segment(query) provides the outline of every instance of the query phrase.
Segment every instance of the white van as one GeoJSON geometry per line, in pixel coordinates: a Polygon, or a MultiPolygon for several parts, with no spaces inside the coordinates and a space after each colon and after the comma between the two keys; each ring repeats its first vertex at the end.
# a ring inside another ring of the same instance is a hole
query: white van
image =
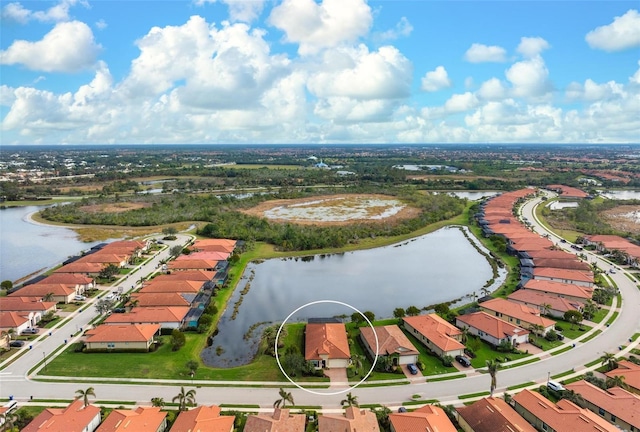
{"type": "Polygon", "coordinates": [[[552,390],[558,392],[564,391],[565,389],[560,383],[553,381],[548,381],[547,383],[547,387],[552,390]]]}
{"type": "Polygon", "coordinates": [[[9,413],[16,410],[18,407],[17,401],[15,400],[11,400],[2,406],[6,409],[6,413],[9,413]]]}

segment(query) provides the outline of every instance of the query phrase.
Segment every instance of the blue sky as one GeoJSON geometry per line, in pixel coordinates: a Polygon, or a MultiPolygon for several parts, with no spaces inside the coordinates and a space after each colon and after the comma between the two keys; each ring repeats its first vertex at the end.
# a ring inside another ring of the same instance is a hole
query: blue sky
{"type": "Polygon", "coordinates": [[[0,54],[0,111],[2,144],[219,143],[528,143],[599,143],[640,142],[640,4],[636,1],[449,1],[279,0],[111,1],[70,0],[50,1],[2,1],[1,5],[0,54]]]}

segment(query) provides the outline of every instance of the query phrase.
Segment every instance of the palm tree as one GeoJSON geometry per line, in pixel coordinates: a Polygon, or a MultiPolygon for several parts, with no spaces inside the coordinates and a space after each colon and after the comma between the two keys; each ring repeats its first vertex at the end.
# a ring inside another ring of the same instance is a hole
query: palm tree
{"type": "Polygon", "coordinates": [[[541,313],[544,315],[548,315],[551,309],[552,305],[548,303],[544,303],[540,305],[541,313]]]}
{"type": "Polygon", "coordinates": [[[461,340],[463,344],[466,344],[470,334],[468,325],[466,326],[461,329],[461,340]]]}
{"type": "Polygon", "coordinates": [[[362,367],[363,369],[364,361],[364,356],[359,354],[354,354],[351,359],[355,369],[356,374],[360,374],[362,367]]]}
{"type": "Polygon", "coordinates": [[[490,395],[492,398],[494,390],[497,386],[497,380],[496,378],[497,372],[500,366],[500,361],[493,359],[486,361],[487,370],[490,375],[491,379],[490,386],[490,395]]]}
{"type": "Polygon", "coordinates": [[[78,396],[75,398],[78,399],[82,398],[85,408],[89,403],[89,396],[97,397],[96,396],[96,395],[93,387],[90,387],[85,390],[80,389],[75,392],[78,396]]]}
{"type": "Polygon", "coordinates": [[[163,398],[159,397],[155,397],[151,399],[152,406],[155,407],[159,407],[161,408],[165,406],[165,402],[163,398]]]}
{"type": "Polygon", "coordinates": [[[541,336],[544,331],[545,327],[539,324],[532,324],[530,328],[536,335],[541,336]]]}
{"type": "Polygon", "coordinates": [[[282,407],[283,409],[286,407],[286,403],[288,402],[292,405],[296,404],[295,403],[292,395],[290,392],[286,392],[283,388],[279,388],[279,393],[280,399],[276,400],[273,404],[274,408],[278,408],[282,407]]]}
{"type": "Polygon", "coordinates": [[[172,403],[178,401],[179,407],[179,411],[186,411],[188,405],[195,405],[196,401],[195,400],[196,390],[194,389],[185,392],[184,387],[181,387],[180,393],[173,398],[172,403]]]}
{"type": "Polygon", "coordinates": [[[53,301],[54,293],[52,292],[50,292],[43,296],[42,301],[45,302],[51,302],[53,301]]]}
{"type": "Polygon", "coordinates": [[[351,392],[350,392],[346,394],[346,399],[345,399],[340,402],[341,406],[346,406],[344,405],[351,407],[353,406],[358,407],[359,405],[357,400],[357,396],[353,396],[351,392]]]}
{"type": "Polygon", "coordinates": [[[586,403],[583,397],[578,393],[573,390],[564,390],[562,393],[561,399],[566,399],[574,403],[580,407],[582,408],[586,407],[586,403]]]}
{"type": "Polygon", "coordinates": [[[621,375],[619,375],[612,377],[608,377],[606,380],[606,387],[608,388],[615,387],[619,387],[624,389],[628,389],[628,385],[624,382],[625,376],[621,375]]]}
{"type": "Polygon", "coordinates": [[[605,351],[601,357],[600,356],[601,364],[602,365],[607,365],[608,370],[612,370],[616,368],[617,368],[617,362],[615,358],[615,354],[606,352],[605,351]]]}

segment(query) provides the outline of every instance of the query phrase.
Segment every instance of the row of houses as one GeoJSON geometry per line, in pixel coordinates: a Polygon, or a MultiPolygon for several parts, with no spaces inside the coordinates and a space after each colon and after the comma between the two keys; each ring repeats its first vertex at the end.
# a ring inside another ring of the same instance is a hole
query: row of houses
{"type": "Polygon", "coordinates": [[[586,245],[593,245],[596,249],[598,251],[604,254],[619,252],[622,256],[626,264],[635,267],[640,267],[640,246],[622,237],[613,235],[590,235],[582,238],[583,243],[586,245]]]}

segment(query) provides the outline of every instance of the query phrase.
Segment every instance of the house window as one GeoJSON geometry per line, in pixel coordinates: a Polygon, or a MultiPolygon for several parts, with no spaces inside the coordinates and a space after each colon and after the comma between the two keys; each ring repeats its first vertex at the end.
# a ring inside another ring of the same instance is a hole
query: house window
{"type": "Polygon", "coordinates": [[[601,416],[604,416],[605,414],[605,412],[603,408],[599,408],[599,410],[598,411],[601,416]]]}
{"type": "Polygon", "coordinates": [[[542,424],[542,428],[545,432],[546,431],[548,430],[548,426],[544,423],[542,424]]]}
{"type": "Polygon", "coordinates": [[[611,415],[611,422],[615,422],[616,421],[616,417],[613,415],[611,415]]]}
{"type": "Polygon", "coordinates": [[[516,323],[519,324],[521,323],[519,318],[518,320],[517,318],[516,323]]]}

